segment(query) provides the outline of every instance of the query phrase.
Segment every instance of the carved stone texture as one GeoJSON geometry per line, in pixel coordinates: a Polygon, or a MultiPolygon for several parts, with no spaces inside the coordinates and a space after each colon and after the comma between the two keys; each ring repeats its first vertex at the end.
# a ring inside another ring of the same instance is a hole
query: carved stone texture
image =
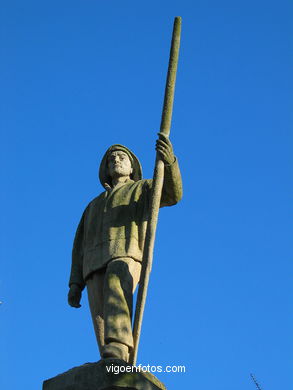
{"type": "Polygon", "coordinates": [[[43,390],[166,390],[166,387],[152,374],[147,372],[125,372],[119,372],[109,368],[125,366],[121,371],[125,371],[128,366],[129,371],[133,366],[122,360],[109,358],[110,359],[103,359],[96,363],[89,363],[73,368],[68,371],[48,380],[44,381],[43,386],[43,390]]]}

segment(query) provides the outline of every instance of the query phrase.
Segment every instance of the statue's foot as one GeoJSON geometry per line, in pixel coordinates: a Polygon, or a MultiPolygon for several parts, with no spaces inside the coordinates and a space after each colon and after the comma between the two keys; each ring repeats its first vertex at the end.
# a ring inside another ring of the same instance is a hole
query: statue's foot
{"type": "Polygon", "coordinates": [[[123,360],[127,362],[128,362],[129,354],[129,349],[127,345],[121,343],[115,342],[111,342],[105,345],[104,344],[102,356],[104,358],[115,358],[123,360]]]}

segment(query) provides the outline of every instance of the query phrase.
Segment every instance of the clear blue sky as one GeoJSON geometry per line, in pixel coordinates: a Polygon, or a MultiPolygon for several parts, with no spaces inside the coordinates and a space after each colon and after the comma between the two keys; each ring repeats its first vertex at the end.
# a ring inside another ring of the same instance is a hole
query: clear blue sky
{"type": "Polygon", "coordinates": [[[253,372],[264,390],[292,390],[292,318],[289,314],[289,303],[292,299],[290,284],[292,245],[292,206],[289,201],[291,191],[292,144],[289,109],[290,105],[292,32],[292,4],[288,1],[247,0],[163,1],[73,0],[67,1],[3,0],[0,7],[1,41],[1,178],[2,183],[1,206],[1,261],[0,294],[1,336],[0,385],[4,390],[41,389],[42,381],[83,363],[99,360],[85,293],[79,311],[66,306],[72,241],[81,214],[88,202],[102,191],[97,176],[99,162],[106,148],[113,143],[124,143],[140,157],[146,179],[151,177],[155,158],[154,144],[159,127],[170,41],[174,15],[183,17],[182,40],[171,137],[181,167],[184,183],[184,199],[176,207],[163,209],[160,216],[153,268],[138,361],[143,364],[186,365],[186,374],[157,374],[170,390],[186,389],[249,390],[256,389],[248,374],[253,372]]]}

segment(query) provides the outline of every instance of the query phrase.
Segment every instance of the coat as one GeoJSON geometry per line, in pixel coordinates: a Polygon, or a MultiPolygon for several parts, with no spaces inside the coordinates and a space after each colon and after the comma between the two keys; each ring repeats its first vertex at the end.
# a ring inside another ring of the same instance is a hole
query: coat
{"type": "MultiPolygon", "coordinates": [[[[87,278],[94,272],[106,267],[107,263],[115,258],[124,257],[130,257],[137,261],[142,261],[144,243],[149,211],[150,198],[152,183],[151,179],[143,180],[130,180],[123,184],[115,187],[110,191],[103,192],[97,197],[92,200],[86,208],[83,214],[77,229],[74,241],[72,253],[72,262],[69,286],[73,284],[77,284],[83,289],[85,286],[87,278]]],[[[182,184],[180,172],[176,158],[172,165],[165,165],[165,170],[161,201],[160,207],[175,205],[182,198],[182,184]]]]}

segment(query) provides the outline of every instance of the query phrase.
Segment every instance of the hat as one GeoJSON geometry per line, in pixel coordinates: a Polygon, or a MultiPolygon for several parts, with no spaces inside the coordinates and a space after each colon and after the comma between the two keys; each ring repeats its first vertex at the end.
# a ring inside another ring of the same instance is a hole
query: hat
{"type": "Polygon", "coordinates": [[[137,181],[142,179],[142,170],[141,165],[138,159],[133,152],[126,147],[122,145],[118,144],[113,144],[115,145],[110,146],[104,155],[101,162],[99,170],[99,178],[101,183],[104,188],[106,183],[111,185],[111,177],[109,176],[107,162],[108,157],[112,152],[117,151],[122,151],[126,153],[130,159],[132,166],[133,171],[132,172],[130,176],[131,180],[137,181]]]}

